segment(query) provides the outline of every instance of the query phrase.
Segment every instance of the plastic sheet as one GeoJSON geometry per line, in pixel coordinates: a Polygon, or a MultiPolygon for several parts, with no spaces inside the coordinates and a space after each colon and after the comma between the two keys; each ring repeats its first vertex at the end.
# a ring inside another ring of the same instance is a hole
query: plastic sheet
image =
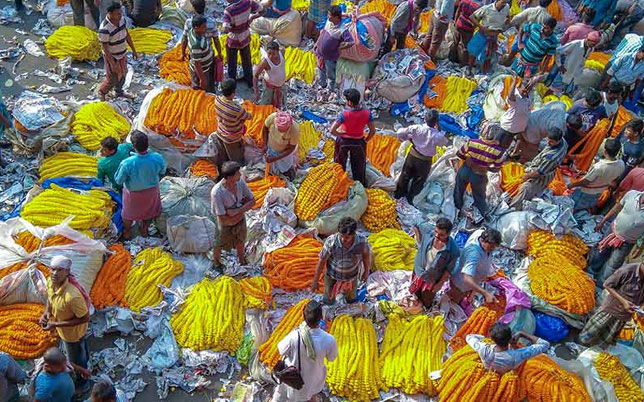
{"type": "Polygon", "coordinates": [[[536,212],[528,211],[517,211],[508,213],[500,217],[494,224],[495,228],[501,232],[502,236],[502,245],[515,250],[525,250],[528,236],[530,231],[535,229],[535,226],[531,222],[540,218],[536,212]]]}
{"type": "Polygon", "coordinates": [[[13,117],[24,127],[28,130],[38,130],[61,121],[65,118],[61,112],[64,108],[58,101],[53,98],[44,96],[34,92],[28,91],[24,91],[18,98],[12,111],[13,117]]]}
{"type": "Polygon", "coordinates": [[[320,235],[329,235],[337,232],[337,228],[340,220],[346,216],[359,220],[362,215],[367,208],[368,200],[365,190],[361,183],[356,182],[350,187],[346,200],[339,202],[323,211],[314,219],[310,221],[300,221],[300,225],[307,228],[315,228],[320,235]]]}
{"type": "Polygon", "coordinates": [[[417,93],[424,82],[425,75],[424,62],[418,52],[407,49],[393,51],[389,53],[379,61],[374,72],[372,79],[378,83],[375,86],[376,92],[381,96],[395,103],[403,102],[408,100],[417,93]]]}
{"type": "Polygon", "coordinates": [[[157,337],[152,345],[142,357],[143,362],[153,370],[159,372],[164,369],[170,368],[176,364],[179,359],[179,349],[167,320],[162,324],[163,328],[159,337],[157,337]]]}
{"type": "Polygon", "coordinates": [[[550,342],[558,342],[568,336],[569,329],[564,320],[560,318],[552,316],[536,311],[534,313],[536,324],[535,335],[539,337],[547,340],[550,342]]]}
{"type": "Polygon", "coordinates": [[[167,230],[168,240],[173,250],[179,253],[204,253],[209,251],[214,247],[214,243],[218,233],[217,225],[209,218],[205,217],[190,215],[179,215],[170,217],[167,221],[167,230]]]}

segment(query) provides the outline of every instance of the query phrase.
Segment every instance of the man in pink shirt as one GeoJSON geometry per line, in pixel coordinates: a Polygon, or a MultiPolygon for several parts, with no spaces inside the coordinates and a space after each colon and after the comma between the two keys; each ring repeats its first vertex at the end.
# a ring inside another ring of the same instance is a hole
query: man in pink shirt
{"type": "Polygon", "coordinates": [[[582,22],[576,23],[568,27],[565,32],[560,39],[560,43],[563,45],[569,42],[574,40],[585,39],[588,33],[595,30],[591,23],[595,16],[595,10],[591,9],[586,9],[582,15],[582,22]]]}
{"type": "Polygon", "coordinates": [[[635,190],[640,192],[644,190],[644,167],[635,167],[629,172],[621,182],[618,188],[615,193],[615,198],[619,199],[626,193],[631,190],[635,190]]]}

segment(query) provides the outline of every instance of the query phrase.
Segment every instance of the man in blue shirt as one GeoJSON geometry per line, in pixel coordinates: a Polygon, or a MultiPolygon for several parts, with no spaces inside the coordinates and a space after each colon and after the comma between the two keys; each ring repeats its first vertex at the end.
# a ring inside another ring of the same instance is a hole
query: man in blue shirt
{"type": "Polygon", "coordinates": [[[624,96],[627,97],[634,98],[639,95],[634,92],[639,86],[641,80],[644,75],[644,45],[635,53],[622,56],[613,61],[606,71],[607,74],[602,83],[602,89],[608,86],[609,81],[613,81],[617,82],[625,88],[624,96]]]}
{"type": "Polygon", "coordinates": [[[26,374],[9,354],[0,352],[0,402],[14,402],[19,400],[19,393],[17,384],[24,382],[27,378],[26,374]]]}
{"type": "Polygon", "coordinates": [[[512,65],[512,70],[522,77],[527,79],[537,73],[538,70],[543,72],[543,66],[548,66],[550,58],[554,56],[559,43],[559,38],[553,32],[557,23],[555,19],[550,16],[543,25],[538,23],[526,24],[523,28],[518,37],[518,47],[520,50],[520,54],[514,61],[512,65]]]}
{"type": "Polygon", "coordinates": [[[119,144],[117,140],[113,137],[106,137],[101,142],[100,153],[102,157],[98,160],[97,174],[97,178],[102,181],[105,186],[107,184],[106,179],[109,181],[115,190],[121,191],[122,187],[115,182],[115,175],[121,162],[129,157],[133,149],[132,144],[129,143],[119,144]]]}
{"type": "Polygon", "coordinates": [[[44,365],[42,370],[37,376],[35,382],[35,387],[34,402],[70,402],[74,394],[75,390],[74,383],[67,369],[67,359],[59,349],[54,347],[47,350],[44,355],[44,365]]]}

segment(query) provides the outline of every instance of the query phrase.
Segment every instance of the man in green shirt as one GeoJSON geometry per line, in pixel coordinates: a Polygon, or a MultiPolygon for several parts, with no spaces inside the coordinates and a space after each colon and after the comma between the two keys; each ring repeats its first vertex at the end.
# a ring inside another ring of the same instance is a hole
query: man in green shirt
{"type": "Polygon", "coordinates": [[[100,152],[103,157],[98,160],[97,178],[107,185],[105,179],[108,178],[113,188],[118,191],[122,191],[122,186],[117,184],[114,178],[121,161],[129,157],[133,147],[131,143],[118,144],[118,141],[113,137],[107,137],[102,140],[100,152]]]}

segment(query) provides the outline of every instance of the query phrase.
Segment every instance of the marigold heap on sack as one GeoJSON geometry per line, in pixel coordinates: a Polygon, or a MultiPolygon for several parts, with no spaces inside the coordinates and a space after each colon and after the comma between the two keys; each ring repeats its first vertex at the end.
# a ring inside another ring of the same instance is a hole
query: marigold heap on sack
{"type": "Polygon", "coordinates": [[[54,33],[47,38],[45,42],[45,47],[49,56],[60,59],[71,57],[73,61],[93,61],[98,60],[101,56],[101,47],[97,33],[83,26],[64,25],[54,31],[54,33]]]}
{"type": "Polygon", "coordinates": [[[165,52],[159,60],[159,73],[161,77],[168,81],[174,82],[181,85],[187,86],[191,86],[191,78],[189,68],[188,54],[182,61],[181,46],[179,45],[165,52]]]}
{"type": "Polygon", "coordinates": [[[306,298],[295,305],[290,307],[275,329],[272,332],[269,337],[258,349],[261,362],[271,371],[280,358],[280,354],[277,345],[284,337],[304,321],[303,312],[310,299],[306,298]]]}
{"type": "Polygon", "coordinates": [[[404,270],[412,270],[414,266],[414,262],[417,251],[416,243],[414,239],[402,230],[396,229],[386,229],[373,233],[368,237],[368,241],[371,246],[373,257],[373,266],[375,270],[383,271],[404,270]]]}
{"type": "Polygon", "coordinates": [[[560,368],[555,361],[544,355],[540,355],[526,361],[524,365],[519,368],[518,372],[522,383],[521,387],[527,394],[528,401],[577,402],[590,402],[591,399],[586,390],[583,381],[578,377],[560,368]]]}
{"type": "MultiPolygon", "coordinates": [[[[137,51],[138,52],[146,54],[155,54],[163,52],[167,49],[167,44],[172,38],[172,32],[165,30],[150,28],[137,27],[127,30],[132,40],[137,51]]],[[[128,49],[130,49],[128,44],[128,49]]]]}
{"type": "Polygon", "coordinates": [[[109,306],[125,306],[125,292],[126,280],[131,267],[131,257],[129,253],[120,242],[111,246],[109,249],[112,253],[105,262],[98,274],[91,290],[90,297],[94,306],[99,309],[109,306]]]}
{"type": "Polygon", "coordinates": [[[70,131],[77,141],[86,149],[90,151],[95,151],[99,150],[101,146],[101,142],[104,138],[111,137],[115,138],[118,142],[122,142],[130,131],[131,126],[128,120],[118,112],[109,103],[103,102],[93,102],[84,105],[74,114],[74,118],[70,127],[70,131]]]}
{"type": "Polygon", "coordinates": [[[245,321],[244,304],[244,297],[240,285],[233,278],[226,276],[221,276],[214,280],[204,279],[196,284],[188,296],[181,310],[172,317],[170,321],[178,344],[196,351],[210,349],[216,351],[226,351],[233,355],[242,343],[245,321]]]}
{"type": "Polygon", "coordinates": [[[299,190],[295,202],[295,212],[299,219],[307,221],[314,219],[319,213],[340,201],[345,200],[348,194],[349,187],[354,183],[338,163],[325,163],[310,169],[299,190]]]}
{"type": "Polygon", "coordinates": [[[7,353],[16,359],[33,359],[39,357],[49,348],[56,345],[57,339],[54,332],[47,332],[42,329],[39,323],[41,317],[44,311],[44,305],[32,303],[22,303],[4,306],[0,306],[0,351],[7,353]]]}
{"type": "Polygon", "coordinates": [[[265,196],[271,188],[282,187],[286,187],[286,182],[282,179],[276,176],[269,176],[261,179],[246,183],[253,194],[256,201],[252,209],[258,209],[263,205],[265,196]]]}
{"type": "Polygon", "coordinates": [[[97,175],[98,158],[92,156],[79,153],[69,152],[59,152],[43,160],[39,170],[39,174],[40,182],[50,179],[63,177],[86,178],[95,178],[97,175]]]}
{"type": "Polygon", "coordinates": [[[378,232],[382,230],[390,228],[397,229],[401,229],[401,226],[397,219],[396,203],[389,195],[386,191],[379,189],[369,189],[365,189],[368,197],[368,206],[361,218],[362,222],[370,232],[378,232]]]}
{"type": "Polygon", "coordinates": [[[249,308],[268,309],[271,302],[272,294],[272,287],[268,279],[264,276],[255,276],[257,277],[244,278],[239,281],[244,297],[244,308],[249,308]]]}
{"type": "Polygon", "coordinates": [[[189,171],[192,176],[199,177],[206,177],[214,179],[218,178],[218,173],[217,166],[213,163],[207,160],[203,159],[199,159],[194,162],[190,165],[189,171]]]}
{"type": "Polygon", "coordinates": [[[366,153],[368,161],[385,176],[390,176],[390,167],[396,161],[397,153],[401,143],[396,137],[384,135],[374,135],[367,143],[366,153]]]}
{"type": "MultiPolygon", "coordinates": [[[[270,253],[266,253],[264,257],[264,274],[269,280],[272,286],[280,288],[287,291],[294,291],[304,289],[308,289],[311,285],[319,258],[319,254],[323,245],[320,241],[304,235],[298,235],[286,246],[276,250],[270,253]]],[[[320,275],[319,282],[319,289],[323,290],[324,286],[323,281],[323,275],[320,275]]]]}
{"type": "Polygon", "coordinates": [[[594,365],[601,379],[609,382],[613,385],[617,399],[621,402],[640,402],[644,401],[644,396],[641,389],[635,382],[628,371],[617,357],[605,352],[601,352],[596,359],[594,365]]]}

